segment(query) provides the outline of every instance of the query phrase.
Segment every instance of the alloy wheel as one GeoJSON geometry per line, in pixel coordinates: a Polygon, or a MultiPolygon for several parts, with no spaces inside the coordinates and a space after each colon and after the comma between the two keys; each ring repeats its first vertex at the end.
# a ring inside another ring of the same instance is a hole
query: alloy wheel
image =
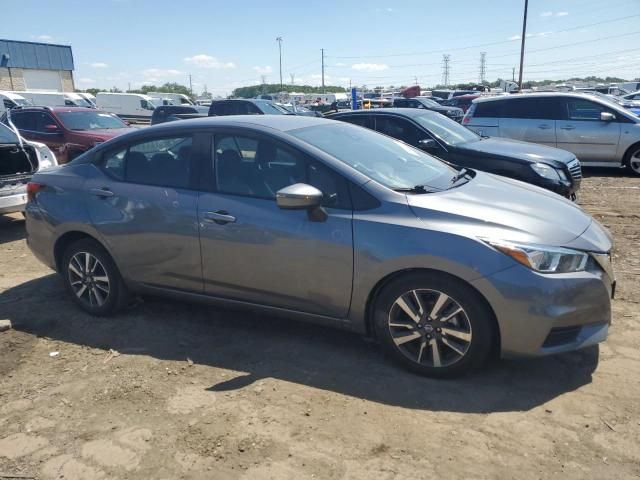
{"type": "Polygon", "coordinates": [[[637,149],[631,156],[629,159],[629,166],[631,170],[635,173],[639,175],[640,175],[640,149],[637,149]]]}
{"type": "Polygon", "coordinates": [[[388,317],[388,326],[393,341],[397,349],[410,360],[421,365],[437,368],[449,366],[461,360],[467,353],[472,341],[472,329],[467,314],[457,301],[444,293],[436,290],[416,289],[407,292],[398,297],[391,307],[388,317]]]}
{"type": "Polygon", "coordinates": [[[90,307],[100,307],[104,305],[108,298],[110,291],[110,282],[108,274],[104,266],[97,257],[87,252],[78,252],[71,257],[68,266],[68,278],[71,286],[78,299],[90,307]]]}

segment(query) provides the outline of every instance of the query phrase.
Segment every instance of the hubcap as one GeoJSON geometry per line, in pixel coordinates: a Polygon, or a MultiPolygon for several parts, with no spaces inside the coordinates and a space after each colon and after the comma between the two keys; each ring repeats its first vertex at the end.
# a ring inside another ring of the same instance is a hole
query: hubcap
{"type": "Polygon", "coordinates": [[[445,294],[436,290],[416,289],[405,293],[398,298],[391,307],[388,318],[389,330],[395,344],[402,354],[414,362],[422,365],[439,368],[451,365],[457,362],[465,356],[471,344],[472,338],[472,329],[467,314],[457,301],[445,294]]]}
{"type": "Polygon", "coordinates": [[[640,150],[639,148],[631,157],[629,163],[631,168],[636,174],[640,174],[640,150]]]}
{"type": "Polygon", "coordinates": [[[94,256],[87,252],[77,252],[71,259],[68,266],[68,277],[72,288],[77,297],[84,303],[92,307],[100,307],[106,302],[110,291],[110,284],[108,275],[106,270],[100,261],[94,256]]]}

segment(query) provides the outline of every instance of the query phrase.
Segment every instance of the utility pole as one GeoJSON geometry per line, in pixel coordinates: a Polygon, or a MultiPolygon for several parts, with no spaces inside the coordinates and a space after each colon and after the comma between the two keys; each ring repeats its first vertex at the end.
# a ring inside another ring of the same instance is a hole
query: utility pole
{"type": "Polygon", "coordinates": [[[128,82],[128,92],[132,91],[131,90],[131,84],[132,83],[128,82]]]}
{"type": "Polygon", "coordinates": [[[484,84],[485,80],[486,72],[486,52],[481,52],[480,55],[480,66],[479,77],[479,81],[481,85],[484,84]]]}
{"type": "Polygon", "coordinates": [[[526,33],[527,16],[528,6],[528,0],[525,0],[523,22],[521,44],[520,61],[519,80],[518,85],[519,83],[519,90],[522,91],[523,83],[523,70],[524,56],[526,33]]]}
{"type": "Polygon", "coordinates": [[[265,93],[266,75],[261,75],[262,88],[261,89],[263,94],[265,93]]]}
{"type": "Polygon", "coordinates": [[[190,95],[193,96],[192,79],[192,75],[190,74],[188,75],[189,79],[190,91],[190,95]]]}
{"type": "Polygon", "coordinates": [[[279,35],[276,39],[277,43],[278,41],[279,49],[279,63],[280,83],[280,89],[282,92],[283,88],[282,65],[282,44],[283,38],[279,35]]]}
{"type": "Polygon", "coordinates": [[[418,84],[418,80],[417,76],[414,76],[415,85],[417,86],[418,84]]]}
{"type": "Polygon", "coordinates": [[[322,92],[324,95],[325,91],[325,87],[324,72],[324,48],[321,49],[322,61],[322,92]]]}
{"type": "Polygon", "coordinates": [[[444,54],[443,57],[443,83],[446,87],[447,86],[449,85],[450,75],[450,69],[449,65],[450,61],[450,55],[448,54],[444,54]]]}
{"type": "Polygon", "coordinates": [[[515,73],[516,67],[513,67],[512,70],[512,81],[515,82],[515,73]]]}

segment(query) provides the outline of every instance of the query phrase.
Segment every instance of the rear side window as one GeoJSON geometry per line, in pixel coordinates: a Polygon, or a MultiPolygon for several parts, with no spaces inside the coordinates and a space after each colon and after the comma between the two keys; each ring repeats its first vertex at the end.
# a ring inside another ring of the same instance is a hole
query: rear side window
{"type": "Polygon", "coordinates": [[[126,182],[139,184],[178,188],[189,188],[189,181],[192,164],[192,140],[191,136],[158,139],[134,144],[114,151],[108,152],[103,157],[102,168],[119,180],[126,182]]]}
{"type": "Polygon", "coordinates": [[[336,118],[341,121],[368,128],[368,119],[367,115],[347,115],[338,117],[336,118]]]}
{"type": "Polygon", "coordinates": [[[538,119],[557,120],[561,118],[560,111],[561,98],[557,97],[551,97],[545,98],[537,97],[523,98],[512,98],[502,101],[503,107],[501,118],[508,118],[531,119],[538,119]]]}
{"type": "Polygon", "coordinates": [[[475,104],[475,109],[473,112],[473,117],[481,117],[500,118],[502,115],[502,105],[506,102],[502,101],[488,101],[484,102],[479,102],[475,104]]]}
{"type": "Polygon", "coordinates": [[[20,113],[16,112],[12,112],[11,119],[16,127],[20,130],[36,131],[37,125],[37,113],[27,112],[20,113]]]}

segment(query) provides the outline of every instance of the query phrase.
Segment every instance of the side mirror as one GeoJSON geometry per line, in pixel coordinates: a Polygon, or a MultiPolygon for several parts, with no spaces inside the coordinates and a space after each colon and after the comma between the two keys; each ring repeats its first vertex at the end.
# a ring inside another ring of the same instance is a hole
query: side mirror
{"type": "Polygon", "coordinates": [[[318,189],[310,185],[302,183],[297,183],[283,188],[276,193],[276,201],[279,208],[284,209],[312,209],[320,206],[323,199],[323,193],[318,189]]]}
{"type": "Polygon", "coordinates": [[[600,120],[606,122],[610,122],[615,120],[616,119],[615,115],[609,112],[601,112],[600,116],[600,120]]]}
{"type": "Polygon", "coordinates": [[[57,125],[53,124],[46,124],[44,128],[46,133],[58,133],[59,131],[59,129],[57,125]]]}
{"type": "Polygon", "coordinates": [[[423,149],[434,149],[438,148],[438,145],[436,141],[432,139],[423,139],[418,141],[419,147],[423,149]]]}

